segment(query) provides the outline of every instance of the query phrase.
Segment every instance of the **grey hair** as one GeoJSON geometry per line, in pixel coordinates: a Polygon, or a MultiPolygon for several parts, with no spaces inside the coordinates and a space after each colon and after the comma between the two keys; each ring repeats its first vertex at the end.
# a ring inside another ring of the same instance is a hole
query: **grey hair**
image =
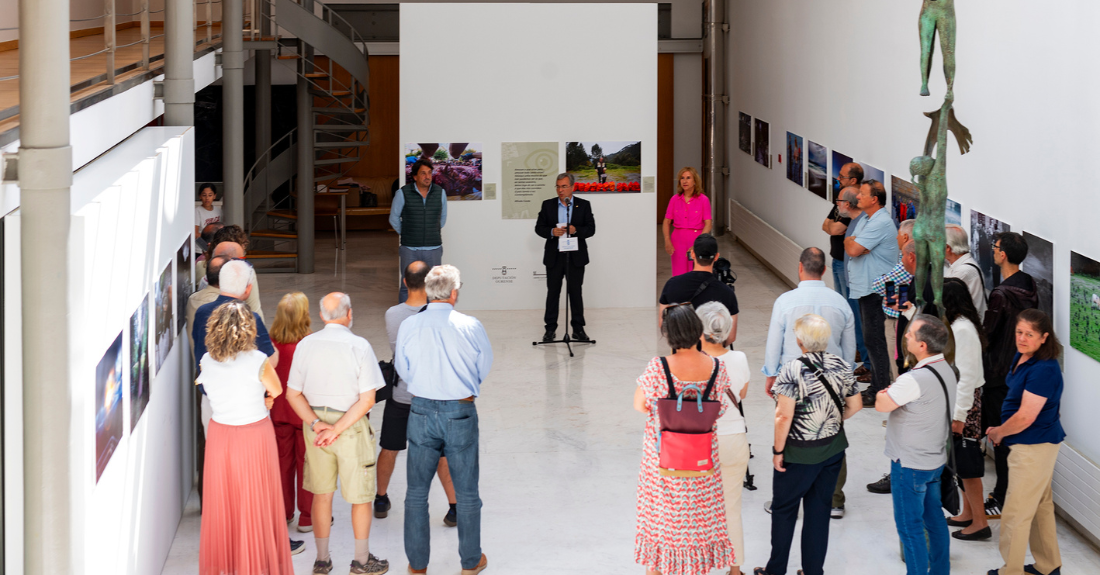
{"type": "Polygon", "coordinates": [[[969,253],[970,249],[967,232],[959,225],[952,224],[945,227],[946,245],[950,247],[953,253],[958,256],[969,253]]]}
{"type": "Polygon", "coordinates": [[[461,286],[460,271],[452,265],[439,265],[433,267],[425,279],[425,285],[428,301],[449,300],[452,290],[458,290],[461,286]]]}
{"type": "Polygon", "coordinates": [[[911,240],[903,246],[902,253],[903,257],[912,253],[915,253],[916,249],[916,240],[911,240]]]}
{"type": "Polygon", "coordinates": [[[724,345],[732,328],[732,317],[723,303],[713,301],[705,303],[695,310],[702,323],[703,331],[703,337],[710,343],[724,345]]]}
{"type": "Polygon", "coordinates": [[[853,186],[842,189],[840,197],[842,201],[847,203],[849,209],[853,209],[858,208],[858,195],[853,186]]]}
{"type": "Polygon", "coordinates": [[[797,319],[794,324],[794,332],[797,339],[807,352],[818,352],[825,351],[828,345],[831,334],[831,329],[827,321],[821,316],[814,314],[805,314],[797,319]]]}
{"type": "Polygon", "coordinates": [[[243,298],[251,281],[252,269],[247,263],[237,260],[233,260],[222,265],[219,275],[219,280],[218,285],[221,292],[237,298],[243,298]]]}
{"type": "Polygon", "coordinates": [[[320,311],[322,319],[326,321],[335,321],[347,317],[348,313],[352,307],[350,297],[345,293],[339,293],[339,296],[336,300],[336,305],[331,309],[325,305],[326,301],[332,301],[326,298],[321,299],[320,311]]]}
{"type": "Polygon", "coordinates": [[[912,237],[913,233],[912,233],[915,222],[915,219],[908,219],[900,223],[898,227],[898,233],[906,235],[912,237]]]}
{"type": "Polygon", "coordinates": [[[950,336],[948,329],[940,319],[935,316],[927,314],[917,314],[911,322],[909,330],[913,332],[913,336],[915,340],[926,344],[929,353],[934,354],[943,353],[948,344],[950,336]]]}
{"type": "Polygon", "coordinates": [[[555,182],[564,179],[568,179],[571,186],[575,184],[575,176],[571,173],[566,172],[566,173],[559,173],[555,179],[555,182]]]}

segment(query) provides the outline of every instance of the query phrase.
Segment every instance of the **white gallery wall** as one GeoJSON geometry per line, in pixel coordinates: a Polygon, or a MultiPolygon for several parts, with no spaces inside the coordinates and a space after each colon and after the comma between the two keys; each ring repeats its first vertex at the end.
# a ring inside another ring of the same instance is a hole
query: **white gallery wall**
{"type": "MultiPolygon", "coordinates": [[[[1100,125],[1100,63],[1090,56],[1094,51],[1094,23],[1100,20],[1100,4],[1084,0],[1062,0],[1041,11],[1021,0],[1002,2],[956,2],[958,29],[955,111],[974,136],[971,152],[962,157],[952,135],[947,162],[949,196],[963,205],[963,226],[968,228],[971,208],[1055,243],[1055,327],[1065,347],[1065,390],[1060,413],[1074,454],[1063,453],[1055,486],[1058,505],[1079,511],[1075,519],[1100,536],[1100,496],[1094,487],[1100,475],[1100,440],[1094,412],[1100,401],[1100,363],[1069,347],[1068,312],[1070,250],[1100,260],[1100,237],[1096,224],[1100,195],[1096,194],[1095,171],[1100,125]]],[[[730,0],[730,84],[729,131],[732,198],[801,246],[829,247],[821,225],[831,205],[786,179],[786,162],[767,170],[737,148],[737,112],[770,122],[772,160],[785,153],[786,132],[790,131],[885,171],[888,188],[891,174],[908,178],[908,161],[922,153],[929,122],[921,113],[939,108],[946,90],[938,42],[931,77],[931,97],[920,98],[919,2],[872,2],[849,0],[827,2],[730,0]]],[[[763,238],[741,237],[749,245],[763,238]]]]}
{"type": "MultiPolygon", "coordinates": [[[[501,142],[559,142],[560,171],[564,171],[565,141],[642,141],[642,177],[656,176],[657,12],[656,4],[500,4],[416,4],[401,5],[401,142],[479,142],[484,145],[483,182],[497,185],[497,199],[448,203],[448,219],[443,231],[444,261],[463,271],[462,309],[542,309],[545,301],[545,281],[534,276],[546,272],[542,263],[544,239],[534,233],[535,220],[502,220],[501,142]]],[[[593,206],[597,234],[588,240],[591,259],[584,281],[585,306],[595,308],[644,307],[655,305],[654,277],[656,240],[656,194],[652,193],[584,194],[593,206]]]]}
{"type": "MultiPolygon", "coordinates": [[[[178,337],[184,318],[172,323],[173,342],[158,372],[156,366],[154,284],[168,265],[177,295],[175,253],[193,233],[194,128],[145,128],[74,174],[71,205],[73,217],[70,266],[72,382],[68,396],[73,403],[74,486],[71,523],[74,540],[73,556],[81,557],[87,574],[159,574],[169,550],[193,481],[194,458],[193,361],[187,337],[178,337]],[[118,335],[122,337],[122,436],[97,482],[96,431],[97,366],[118,335]],[[131,430],[129,320],[146,297],[150,368],[149,403],[131,430]]],[[[5,501],[18,504],[22,499],[22,459],[21,373],[17,360],[5,364],[5,445],[5,501]]],[[[21,354],[19,312],[19,211],[4,218],[5,253],[6,357],[18,359],[21,354]]],[[[13,505],[5,510],[5,528],[6,572],[22,573],[22,508],[13,505]]]]}

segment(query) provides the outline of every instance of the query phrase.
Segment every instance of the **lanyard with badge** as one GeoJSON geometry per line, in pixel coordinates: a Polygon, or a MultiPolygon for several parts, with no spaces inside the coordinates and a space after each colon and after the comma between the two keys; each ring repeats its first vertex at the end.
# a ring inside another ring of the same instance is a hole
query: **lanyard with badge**
{"type": "Polygon", "coordinates": [[[572,200],[569,203],[566,207],[566,222],[557,224],[559,228],[565,228],[565,234],[559,237],[559,243],[558,248],[559,252],[579,251],[579,240],[575,237],[569,237],[568,227],[571,220],[572,200]]]}

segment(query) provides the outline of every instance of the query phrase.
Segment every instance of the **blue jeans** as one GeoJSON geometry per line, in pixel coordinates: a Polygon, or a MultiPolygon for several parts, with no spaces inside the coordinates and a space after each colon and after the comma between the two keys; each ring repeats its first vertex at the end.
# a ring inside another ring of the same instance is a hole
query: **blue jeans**
{"type": "Polygon", "coordinates": [[[407,465],[407,492],[405,502],[404,537],[405,552],[412,569],[427,569],[430,556],[430,537],[428,499],[429,490],[441,456],[446,456],[457,499],[456,506],[460,561],[463,569],[474,569],[479,562],[481,554],[480,531],[482,502],[479,496],[479,438],[477,409],[471,401],[440,401],[414,397],[411,404],[407,430],[408,438],[407,465]]]}
{"type": "Polygon", "coordinates": [[[822,575],[828,545],[830,522],[830,507],[845,453],[840,453],[823,462],[815,464],[785,463],[786,472],[773,471],[773,491],[771,533],[771,554],[766,567],[767,573],[774,575],[785,575],[800,505],[803,509],[803,527],[801,537],[801,551],[802,569],[805,575],[822,575]]]}
{"type": "Polygon", "coordinates": [[[403,277],[407,266],[414,261],[424,261],[430,268],[441,264],[443,249],[442,247],[426,250],[414,250],[403,246],[399,246],[399,303],[403,303],[407,300],[408,294],[407,289],[403,281],[403,277]]]}
{"type": "Polygon", "coordinates": [[[871,364],[870,356],[864,342],[861,317],[860,308],[858,299],[847,299],[849,305],[853,312],[855,325],[855,334],[857,350],[860,355],[861,361],[870,366],[871,364]]]}
{"type": "Polygon", "coordinates": [[[948,575],[950,571],[949,550],[949,532],[941,507],[940,481],[943,467],[926,471],[902,467],[898,461],[891,461],[891,489],[896,527],[903,547],[908,575],[948,575]]]}
{"type": "Polygon", "coordinates": [[[847,300],[849,291],[848,289],[847,278],[845,271],[845,263],[843,259],[832,259],[832,266],[834,285],[834,290],[847,300]]]}

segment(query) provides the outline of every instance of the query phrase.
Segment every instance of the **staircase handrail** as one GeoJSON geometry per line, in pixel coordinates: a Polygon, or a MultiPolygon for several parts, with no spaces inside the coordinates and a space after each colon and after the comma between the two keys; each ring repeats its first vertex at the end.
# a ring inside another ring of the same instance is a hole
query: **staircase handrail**
{"type": "MultiPolygon", "coordinates": [[[[280,152],[291,147],[296,144],[298,130],[296,126],[271,145],[269,148],[260,155],[246,173],[242,190],[242,195],[245,199],[244,205],[252,205],[247,201],[251,192],[253,192],[253,184],[258,174],[272,162],[270,161],[276,157],[275,150],[279,148],[280,152]],[[286,142],[285,146],[282,144],[286,142]]],[[[254,227],[252,219],[253,214],[248,214],[246,221],[248,224],[246,231],[250,231],[254,227]]],[[[268,197],[270,197],[270,190],[266,190],[268,197]]],[[[272,209],[279,207],[275,206],[272,209]]]]}
{"type": "MultiPolygon", "coordinates": [[[[366,41],[350,23],[330,6],[319,0],[312,0],[313,5],[321,7],[321,19],[348,38],[366,56],[366,41]],[[336,25],[336,20],[346,28],[346,32],[336,25]]],[[[261,15],[271,22],[273,33],[277,31],[277,14],[270,10],[266,13],[260,9],[261,4],[266,4],[273,9],[277,0],[251,0],[253,14],[261,15]]],[[[294,2],[305,7],[303,0],[290,0],[294,2]]],[[[254,26],[251,31],[255,34],[260,32],[254,26]]]]}

